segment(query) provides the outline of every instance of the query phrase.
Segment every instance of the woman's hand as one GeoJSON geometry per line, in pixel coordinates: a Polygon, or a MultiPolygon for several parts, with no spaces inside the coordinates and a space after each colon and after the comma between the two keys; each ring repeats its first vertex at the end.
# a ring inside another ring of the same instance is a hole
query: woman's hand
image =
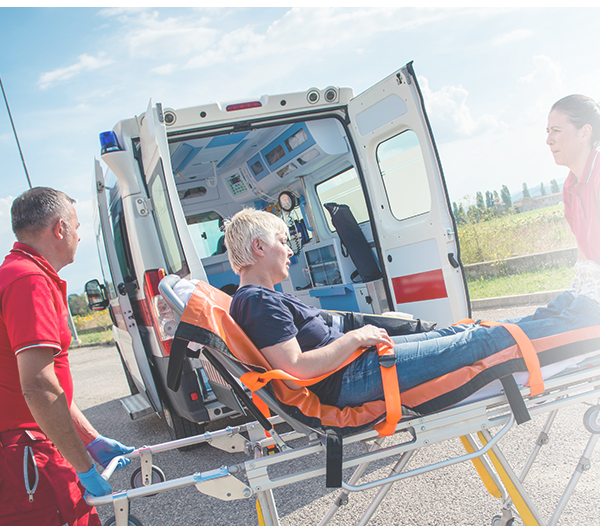
{"type": "MultiPolygon", "coordinates": [[[[336,369],[357,349],[382,344],[393,347],[393,343],[386,330],[371,325],[367,325],[361,328],[350,331],[326,346],[313,350],[302,352],[295,337],[286,341],[261,349],[261,351],[271,366],[276,369],[281,369],[300,379],[308,379],[323,375],[336,369]]],[[[292,388],[299,388],[295,384],[286,381],[286,385],[292,388]]]]}
{"type": "Polygon", "coordinates": [[[353,338],[358,341],[359,345],[358,347],[367,347],[376,345],[382,343],[388,346],[393,347],[394,344],[390,338],[386,330],[372,325],[367,325],[365,326],[349,332],[346,335],[353,335],[353,338]]]}

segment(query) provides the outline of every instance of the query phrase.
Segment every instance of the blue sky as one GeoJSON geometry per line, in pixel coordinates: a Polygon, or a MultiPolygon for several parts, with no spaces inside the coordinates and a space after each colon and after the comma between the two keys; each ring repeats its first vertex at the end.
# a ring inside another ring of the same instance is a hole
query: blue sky
{"type": "MultiPolygon", "coordinates": [[[[352,87],[357,95],[411,60],[415,65],[438,146],[451,200],[458,201],[479,191],[499,190],[504,183],[515,194],[525,181],[530,188],[566,177],[567,169],[555,166],[544,139],[548,108],[561,96],[579,92],[600,100],[600,67],[593,51],[598,49],[599,8],[447,8],[227,8],[157,8],[137,9],[63,8],[0,8],[0,71],[33,185],[45,185],[61,189],[76,199],[82,238],[75,263],[60,271],[69,284],[69,293],[81,293],[86,280],[101,276],[92,230],[91,196],[93,161],[99,154],[98,133],[112,128],[117,121],[144,112],[150,98],[168,107],[181,107],[333,85],[352,87]]],[[[28,187],[4,103],[0,100],[0,254],[5,255],[13,244],[9,211],[13,199],[28,187]]]]}

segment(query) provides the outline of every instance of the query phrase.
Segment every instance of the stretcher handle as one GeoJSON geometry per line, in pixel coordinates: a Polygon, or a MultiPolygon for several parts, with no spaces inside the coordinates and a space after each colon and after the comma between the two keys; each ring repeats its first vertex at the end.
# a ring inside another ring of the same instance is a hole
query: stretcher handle
{"type": "Polygon", "coordinates": [[[180,318],[185,308],[185,304],[183,302],[173,290],[174,285],[182,279],[178,275],[171,274],[164,277],[159,283],[159,291],[166,300],[169,305],[178,315],[180,318]]]}
{"type": "Polygon", "coordinates": [[[145,447],[136,449],[130,453],[119,455],[113,458],[106,467],[101,474],[102,478],[109,480],[112,475],[117,468],[118,465],[121,458],[130,458],[138,457],[142,451],[142,449],[147,450],[147,447],[145,447]]]}

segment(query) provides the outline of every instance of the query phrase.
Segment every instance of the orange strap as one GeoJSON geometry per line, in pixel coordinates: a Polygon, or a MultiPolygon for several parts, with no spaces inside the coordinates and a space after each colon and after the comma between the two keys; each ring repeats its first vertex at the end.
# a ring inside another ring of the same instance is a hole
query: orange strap
{"type": "MultiPolygon", "coordinates": [[[[520,327],[516,324],[490,321],[482,321],[478,323],[486,327],[491,327],[502,326],[509,332],[516,342],[518,347],[525,362],[529,375],[529,380],[528,385],[530,388],[530,395],[533,396],[544,392],[545,387],[538,356],[536,351],[531,341],[520,327]]],[[[468,324],[475,323],[473,319],[464,319],[454,324],[468,324]]]]}
{"type": "Polygon", "coordinates": [[[380,357],[387,355],[394,357],[393,364],[391,360],[389,366],[385,366],[380,363],[381,374],[382,378],[386,408],[386,420],[376,425],[375,428],[377,430],[379,437],[394,435],[396,427],[402,416],[401,405],[401,401],[396,366],[394,352],[392,347],[381,344],[377,345],[378,353],[380,357]]]}
{"type": "MultiPolygon", "coordinates": [[[[300,386],[306,387],[318,383],[349,364],[363,353],[367,348],[358,349],[337,369],[324,375],[309,379],[299,379],[279,369],[272,370],[262,373],[252,371],[242,374],[239,380],[251,390],[253,401],[265,416],[269,417],[269,409],[255,392],[273,380],[289,380],[300,386]]],[[[380,436],[388,436],[394,434],[396,426],[402,417],[400,395],[395,362],[388,367],[380,364],[386,408],[386,419],[375,427],[380,436]]],[[[379,356],[393,355],[393,348],[383,345],[377,346],[379,356]]]]}

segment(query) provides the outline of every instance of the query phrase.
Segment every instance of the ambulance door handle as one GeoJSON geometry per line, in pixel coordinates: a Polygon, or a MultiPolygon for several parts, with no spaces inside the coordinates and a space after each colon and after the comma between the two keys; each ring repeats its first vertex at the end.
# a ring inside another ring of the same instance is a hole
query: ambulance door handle
{"type": "Polygon", "coordinates": [[[453,268],[459,268],[459,264],[456,259],[454,255],[454,253],[448,253],[448,259],[453,268]]]}

